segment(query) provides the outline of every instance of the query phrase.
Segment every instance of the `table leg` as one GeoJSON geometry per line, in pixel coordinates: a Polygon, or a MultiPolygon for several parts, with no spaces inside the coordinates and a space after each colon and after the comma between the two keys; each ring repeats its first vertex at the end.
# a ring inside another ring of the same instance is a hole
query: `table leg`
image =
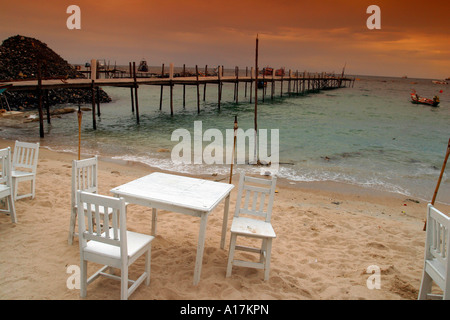
{"type": "Polygon", "coordinates": [[[156,208],[152,208],[152,230],[151,234],[152,236],[156,236],[157,224],[157,210],[156,208]]]}
{"type": "Polygon", "coordinates": [[[228,217],[229,209],[230,193],[226,198],[225,200],[224,211],[222,228],[221,243],[220,245],[221,249],[224,249],[225,245],[227,229],[228,217]]]}
{"type": "Polygon", "coordinates": [[[197,252],[195,265],[194,274],[194,280],[193,284],[195,285],[199,284],[202,265],[203,254],[204,250],[205,243],[206,233],[207,220],[208,216],[207,214],[202,214],[201,218],[198,243],[197,248],[197,252]]]}

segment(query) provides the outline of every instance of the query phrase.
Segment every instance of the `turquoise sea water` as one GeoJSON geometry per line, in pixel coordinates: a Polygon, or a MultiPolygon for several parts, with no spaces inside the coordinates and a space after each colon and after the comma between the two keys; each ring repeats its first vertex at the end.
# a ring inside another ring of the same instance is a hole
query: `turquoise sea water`
{"type": "MultiPolygon", "coordinates": [[[[271,100],[269,86],[263,103],[259,89],[258,118],[258,128],[279,129],[279,157],[281,162],[279,176],[295,181],[338,181],[399,193],[429,201],[433,194],[443,162],[450,134],[450,85],[435,85],[428,79],[411,79],[359,76],[354,86],[302,96],[280,97],[279,83],[275,91],[275,99],[271,100]],[[438,108],[411,104],[409,100],[411,89],[415,89],[418,94],[430,98],[438,93],[441,102],[438,108]]],[[[245,130],[253,128],[254,114],[254,103],[249,103],[249,90],[244,97],[245,85],[240,84],[238,105],[233,102],[234,84],[224,84],[223,96],[220,111],[217,104],[217,85],[207,85],[206,98],[203,102],[203,86],[200,87],[201,113],[197,115],[196,86],[186,87],[186,108],[182,107],[182,86],[174,86],[174,117],[170,116],[169,103],[169,88],[165,86],[163,106],[159,111],[160,87],[152,86],[139,88],[140,125],[136,125],[136,117],[131,111],[130,88],[103,88],[113,99],[112,103],[101,105],[101,116],[97,123],[97,130],[92,130],[92,117],[89,111],[83,111],[82,134],[82,153],[96,154],[145,163],[162,169],[188,173],[211,173],[228,174],[230,165],[175,165],[170,158],[172,148],[179,142],[171,142],[172,131],[183,127],[193,133],[194,121],[202,121],[203,131],[214,127],[225,133],[225,129],[232,129],[236,114],[239,127],[245,130]]],[[[53,119],[50,127],[46,125],[45,137],[40,143],[54,150],[76,152],[78,140],[78,125],[76,112],[53,119]]],[[[38,141],[38,123],[34,121],[19,128],[4,128],[0,133],[2,138],[38,141]]],[[[442,180],[438,196],[438,202],[450,203],[449,169],[442,180]]],[[[260,171],[251,166],[240,165],[236,170],[260,171]]],[[[282,90],[287,91],[287,81],[282,90]]]]}

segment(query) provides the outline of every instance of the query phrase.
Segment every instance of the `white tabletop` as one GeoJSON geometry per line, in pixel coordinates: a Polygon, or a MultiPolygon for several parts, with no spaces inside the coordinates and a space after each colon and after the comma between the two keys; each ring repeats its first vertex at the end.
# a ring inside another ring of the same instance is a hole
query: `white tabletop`
{"type": "Polygon", "coordinates": [[[163,173],[156,172],[122,185],[111,190],[112,193],[124,197],[130,196],[165,204],[175,206],[206,212],[210,212],[216,207],[218,203],[226,197],[235,185],[194,178],[163,173]]]}

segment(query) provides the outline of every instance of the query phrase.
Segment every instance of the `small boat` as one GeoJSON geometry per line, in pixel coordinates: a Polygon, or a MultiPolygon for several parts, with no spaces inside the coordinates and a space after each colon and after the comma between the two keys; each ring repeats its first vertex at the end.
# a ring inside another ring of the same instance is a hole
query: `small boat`
{"type": "Polygon", "coordinates": [[[448,82],[441,80],[432,80],[432,83],[435,84],[448,84],[448,82]]]}
{"type": "Polygon", "coordinates": [[[414,89],[411,93],[411,102],[415,104],[420,104],[429,105],[435,107],[436,107],[439,105],[440,101],[438,96],[434,96],[433,99],[432,99],[421,97],[417,94],[415,90],[414,89]]]}
{"type": "Polygon", "coordinates": [[[269,67],[264,67],[261,73],[261,74],[267,76],[272,76],[273,74],[273,68],[269,67]]]}
{"type": "Polygon", "coordinates": [[[138,67],[138,71],[141,72],[148,72],[149,68],[148,70],[148,66],[146,60],[142,60],[139,65],[138,67]]]}
{"type": "Polygon", "coordinates": [[[277,69],[275,75],[278,76],[283,76],[285,75],[285,71],[284,66],[283,68],[277,69]]]}

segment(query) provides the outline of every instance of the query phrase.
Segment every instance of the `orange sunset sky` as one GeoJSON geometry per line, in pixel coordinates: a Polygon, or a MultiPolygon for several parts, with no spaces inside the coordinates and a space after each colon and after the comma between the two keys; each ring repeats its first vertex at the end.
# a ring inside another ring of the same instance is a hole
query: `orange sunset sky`
{"type": "Polygon", "coordinates": [[[316,1],[288,0],[269,1],[265,0],[158,0],[53,0],[33,1],[16,0],[3,2],[0,11],[0,40],[19,34],[36,38],[44,42],[70,63],[84,63],[94,58],[124,64],[145,58],[149,65],[157,66],[172,63],[176,66],[214,66],[223,65],[227,68],[254,66],[256,34],[259,34],[259,66],[285,67],[293,70],[317,72],[340,72],[346,62],[346,73],[358,75],[402,76],[439,79],[450,77],[450,1],[446,0],[369,0],[316,1]],[[81,10],[81,30],[69,30],[65,24],[70,15],[65,12],[69,5],[78,5],[81,10]],[[381,8],[381,30],[369,30],[365,24],[370,15],[366,13],[367,7],[373,4],[381,8]]]}

